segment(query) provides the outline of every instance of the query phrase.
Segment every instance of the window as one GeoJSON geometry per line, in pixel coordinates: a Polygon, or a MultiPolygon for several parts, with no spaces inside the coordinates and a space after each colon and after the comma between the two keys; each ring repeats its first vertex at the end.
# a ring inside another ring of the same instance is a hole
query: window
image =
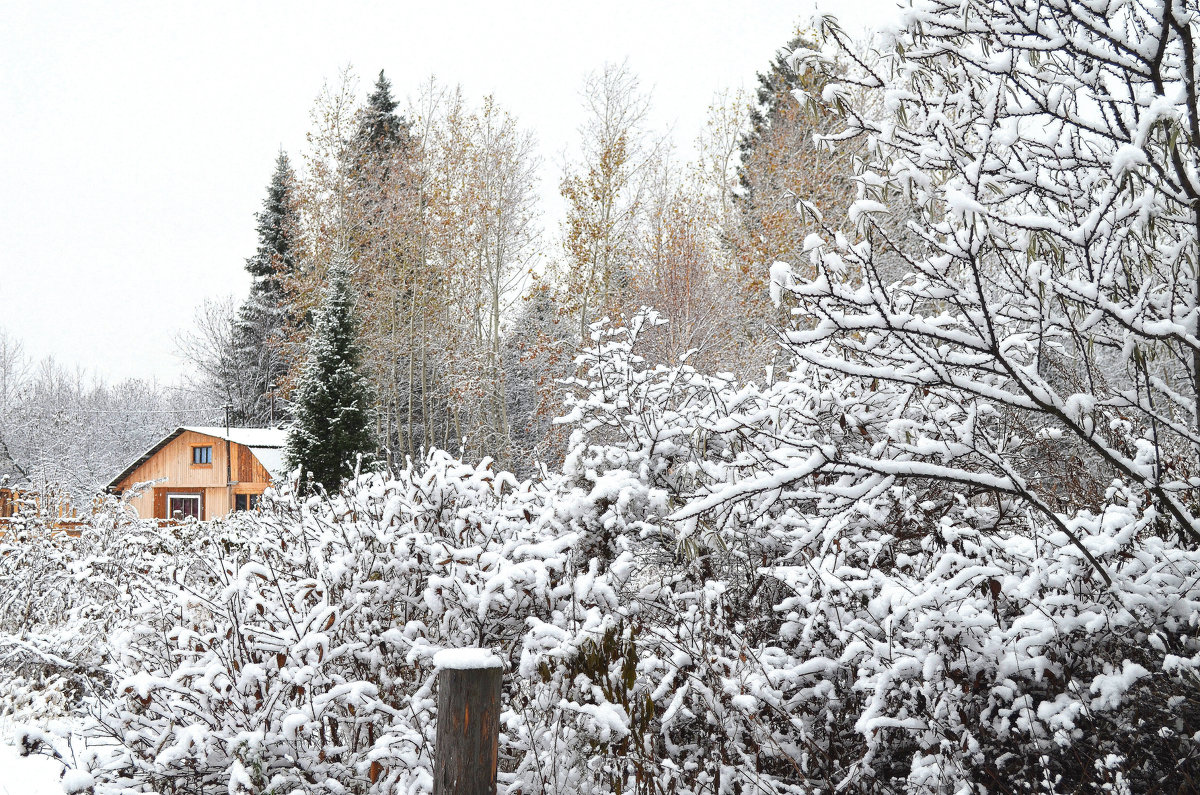
{"type": "Polygon", "coordinates": [[[255,510],[258,505],[260,495],[254,494],[235,494],[235,511],[240,511],[255,510]]]}
{"type": "Polygon", "coordinates": [[[212,461],[212,446],[196,446],[192,448],[192,465],[211,465],[212,461]]]}

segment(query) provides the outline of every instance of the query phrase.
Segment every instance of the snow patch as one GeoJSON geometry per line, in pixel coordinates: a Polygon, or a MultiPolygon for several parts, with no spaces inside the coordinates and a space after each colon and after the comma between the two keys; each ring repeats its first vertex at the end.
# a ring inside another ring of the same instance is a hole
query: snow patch
{"type": "Polygon", "coordinates": [[[461,648],[457,649],[445,649],[436,653],[433,658],[433,662],[436,669],[470,670],[474,669],[503,668],[503,662],[492,650],[481,648],[461,648]]]}
{"type": "Polygon", "coordinates": [[[769,288],[771,300],[776,307],[780,306],[784,289],[791,287],[794,282],[794,276],[789,263],[777,261],[770,266],[770,279],[769,288]]]}

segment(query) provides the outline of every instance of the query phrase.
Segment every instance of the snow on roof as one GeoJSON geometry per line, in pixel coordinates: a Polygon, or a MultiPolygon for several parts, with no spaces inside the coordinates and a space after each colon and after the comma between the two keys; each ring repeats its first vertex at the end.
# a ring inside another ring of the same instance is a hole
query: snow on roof
{"type": "Polygon", "coordinates": [[[284,458],[284,450],[278,447],[248,446],[255,457],[273,478],[283,478],[287,473],[284,458]]]}
{"type": "Polygon", "coordinates": [[[227,436],[225,426],[185,426],[183,430],[199,433],[212,436],[249,447],[280,448],[285,447],[287,434],[285,430],[269,428],[240,428],[234,427],[229,429],[227,436]]]}

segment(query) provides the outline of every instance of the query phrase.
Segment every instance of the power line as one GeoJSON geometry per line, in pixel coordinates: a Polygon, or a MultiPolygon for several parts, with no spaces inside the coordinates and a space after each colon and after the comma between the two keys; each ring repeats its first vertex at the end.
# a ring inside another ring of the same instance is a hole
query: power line
{"type": "Polygon", "coordinates": [[[147,413],[166,414],[175,414],[205,412],[223,412],[223,406],[177,409],[73,409],[65,410],[69,413],[86,414],[143,414],[147,413]]]}

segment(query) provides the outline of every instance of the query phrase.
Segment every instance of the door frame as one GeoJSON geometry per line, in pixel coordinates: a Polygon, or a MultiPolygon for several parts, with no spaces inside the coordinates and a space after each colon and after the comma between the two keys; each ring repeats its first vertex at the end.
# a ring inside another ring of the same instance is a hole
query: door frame
{"type": "Polygon", "coordinates": [[[167,515],[163,518],[170,519],[175,518],[171,509],[171,501],[173,498],[182,499],[195,499],[197,502],[197,520],[202,522],[205,518],[204,514],[205,504],[203,491],[167,491],[164,496],[164,510],[167,515]]]}

